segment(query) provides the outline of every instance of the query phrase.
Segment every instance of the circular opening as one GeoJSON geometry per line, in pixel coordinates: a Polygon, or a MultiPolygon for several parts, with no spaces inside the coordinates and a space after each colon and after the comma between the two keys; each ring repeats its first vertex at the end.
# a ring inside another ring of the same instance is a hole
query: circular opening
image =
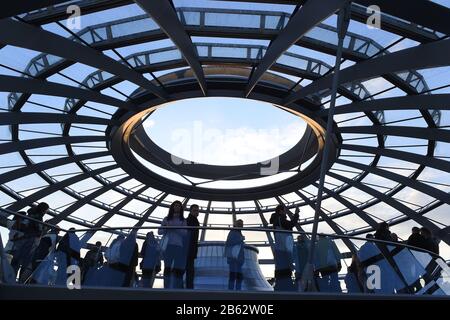
{"type": "Polygon", "coordinates": [[[251,164],[268,160],[280,155],[292,148],[302,137],[306,129],[306,122],[301,118],[279,108],[270,103],[250,99],[221,97],[205,97],[180,100],[167,104],[153,113],[142,123],[147,134],[156,144],[167,152],[180,158],[203,164],[230,166],[251,164]]]}

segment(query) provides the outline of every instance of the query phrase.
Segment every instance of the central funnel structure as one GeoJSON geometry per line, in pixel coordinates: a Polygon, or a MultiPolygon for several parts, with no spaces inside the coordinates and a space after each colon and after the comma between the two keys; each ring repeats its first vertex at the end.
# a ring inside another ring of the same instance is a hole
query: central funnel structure
{"type": "MultiPolygon", "coordinates": [[[[227,259],[224,255],[225,243],[218,241],[211,241],[209,242],[203,242],[199,244],[198,252],[195,264],[195,274],[194,289],[221,290],[228,290],[229,266],[227,263],[227,259]]],[[[249,245],[244,245],[244,251],[245,261],[242,270],[243,275],[242,290],[269,291],[273,291],[272,287],[266,280],[258,264],[258,255],[259,251],[256,247],[249,245]]]]}

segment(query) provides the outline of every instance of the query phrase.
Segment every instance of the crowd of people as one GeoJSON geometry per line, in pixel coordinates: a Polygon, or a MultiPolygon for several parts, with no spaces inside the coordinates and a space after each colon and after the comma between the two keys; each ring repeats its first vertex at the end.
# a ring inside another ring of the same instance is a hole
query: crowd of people
{"type": "MultiPolygon", "coordinates": [[[[58,229],[49,223],[41,223],[50,206],[43,202],[25,212],[20,212],[10,222],[9,240],[5,248],[11,257],[11,266],[18,282],[60,285],[66,285],[68,275],[66,271],[68,266],[75,265],[80,267],[82,284],[89,286],[138,286],[151,288],[164,262],[163,278],[164,288],[183,289],[194,289],[195,261],[197,257],[199,240],[199,205],[191,204],[188,216],[184,217],[183,203],[176,201],[170,205],[167,216],[163,219],[158,230],[159,240],[152,231],[147,233],[140,251],[137,242],[138,226],[126,234],[121,233],[105,248],[99,241],[89,247],[83,259],[79,253],[87,239],[80,240],[72,227],[60,238],[58,229]],[[138,263],[141,271],[140,278],[136,272],[138,263]]],[[[338,274],[342,268],[341,262],[343,258],[333,238],[319,235],[314,245],[314,261],[310,262],[311,239],[301,232],[295,242],[291,230],[298,225],[299,209],[293,214],[281,203],[270,217],[274,237],[272,245],[275,270],[274,291],[303,291],[314,285],[320,292],[342,292],[338,274]]],[[[366,235],[368,241],[352,252],[352,259],[344,280],[348,292],[368,292],[389,293],[418,291],[421,286],[416,279],[425,271],[410,252],[399,254],[406,246],[396,246],[400,241],[397,234],[390,232],[388,223],[381,222],[374,234],[366,235]],[[382,271],[380,287],[371,287],[367,283],[368,267],[375,265],[382,271]]],[[[243,269],[245,262],[245,238],[242,232],[244,222],[238,218],[229,232],[224,245],[224,257],[229,267],[228,290],[241,290],[245,276],[243,269]]],[[[428,229],[413,227],[411,235],[404,244],[439,254],[439,244],[428,229]]]]}

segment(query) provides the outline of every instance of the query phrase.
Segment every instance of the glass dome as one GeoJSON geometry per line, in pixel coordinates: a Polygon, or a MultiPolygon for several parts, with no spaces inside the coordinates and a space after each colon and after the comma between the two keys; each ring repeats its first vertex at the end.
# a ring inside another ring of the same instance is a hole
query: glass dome
{"type": "MultiPolygon", "coordinates": [[[[320,164],[324,159],[324,144],[338,42],[338,0],[325,5],[320,1],[252,1],[172,0],[176,14],[163,18],[140,1],[104,1],[77,0],[69,2],[81,8],[81,19],[66,18],[67,1],[51,1],[54,6],[41,8],[29,2],[20,2],[0,21],[0,100],[0,207],[10,211],[21,211],[38,202],[48,202],[50,209],[44,218],[64,228],[89,228],[127,226],[159,226],[173,200],[180,200],[188,211],[192,204],[200,205],[199,221],[205,226],[231,226],[236,219],[242,219],[247,226],[267,228],[270,215],[278,204],[285,204],[290,211],[300,210],[299,231],[312,232],[319,189],[320,164]],[[223,108],[214,120],[206,110],[204,114],[208,129],[226,129],[228,120],[233,133],[229,141],[214,142],[200,152],[193,153],[169,139],[183,122],[188,129],[202,115],[207,99],[230,103],[233,115],[223,108]],[[174,107],[188,98],[196,104],[193,110],[174,107]],[[230,156],[232,148],[240,144],[247,153],[230,156]],[[257,108],[267,109],[260,114],[260,123],[253,114],[257,108]],[[260,136],[253,134],[260,129],[268,130],[260,136]],[[279,137],[269,130],[279,128],[279,137]]],[[[447,2],[427,2],[425,15],[412,9],[399,11],[386,4],[380,28],[367,27],[367,1],[352,1],[349,25],[344,37],[331,144],[318,219],[318,232],[342,236],[363,236],[374,231],[380,222],[387,222],[401,240],[407,240],[413,226],[426,227],[440,240],[441,256],[450,260],[450,167],[449,58],[450,46],[447,2]]],[[[268,263],[261,270],[266,277],[274,272],[269,239],[261,233],[246,242],[259,248],[259,257],[268,263]]],[[[110,231],[88,232],[86,243],[108,242],[110,231]]],[[[204,230],[203,240],[224,240],[220,230],[204,230]]],[[[351,252],[345,241],[337,240],[340,252],[351,252]]],[[[139,231],[138,242],[143,243],[145,234],[139,231]]],[[[7,232],[2,227],[2,237],[6,242],[7,232]]]]}

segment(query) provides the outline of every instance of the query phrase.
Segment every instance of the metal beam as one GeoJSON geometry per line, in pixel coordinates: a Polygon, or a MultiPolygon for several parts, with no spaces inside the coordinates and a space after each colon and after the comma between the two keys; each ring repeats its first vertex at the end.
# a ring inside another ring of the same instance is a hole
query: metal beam
{"type": "Polygon", "coordinates": [[[392,149],[384,149],[380,148],[361,145],[342,144],[338,147],[341,149],[373,154],[397,159],[400,160],[414,163],[430,167],[439,170],[450,172],[450,162],[436,158],[431,157],[408,152],[400,151],[392,149]]]}
{"type": "Polygon", "coordinates": [[[132,109],[135,107],[132,103],[123,101],[97,92],[57,83],[49,82],[42,80],[4,75],[0,75],[0,91],[7,92],[18,92],[32,94],[38,94],[63,97],[67,97],[96,102],[113,106],[125,109],[132,109]]]}
{"type": "Polygon", "coordinates": [[[168,195],[168,193],[164,193],[161,197],[159,197],[157,201],[146,211],[134,226],[135,227],[141,227],[148,218],[159,205],[168,195]]]}
{"type": "Polygon", "coordinates": [[[39,123],[77,123],[86,124],[113,125],[118,122],[115,120],[96,117],[79,115],[75,114],[34,112],[2,112],[0,115],[0,125],[32,124],[39,123]]]}
{"type": "MultiPolygon", "coordinates": [[[[264,228],[269,228],[269,224],[264,216],[263,212],[262,212],[259,204],[256,199],[255,201],[254,199],[255,207],[257,210],[261,220],[264,228]]],[[[273,255],[275,255],[274,244],[274,240],[270,232],[266,232],[266,236],[267,236],[270,247],[273,255]]]]}
{"type": "MultiPolygon", "coordinates": [[[[325,192],[350,210],[350,212],[354,212],[357,215],[370,226],[375,229],[377,228],[378,224],[378,222],[376,221],[369,215],[363,210],[346,199],[339,195],[339,193],[333,191],[325,187],[322,188],[325,192]]],[[[318,187],[318,183],[313,183],[314,187],[318,187]]]]}
{"type": "MultiPolygon", "coordinates": [[[[414,110],[428,110],[433,109],[450,110],[450,94],[433,94],[429,95],[412,95],[379,99],[373,100],[353,102],[353,103],[337,106],[335,110],[335,114],[342,114],[358,112],[366,112],[382,110],[405,110],[409,109],[414,110]]],[[[327,116],[327,110],[325,109],[316,113],[320,116],[327,116]]]]}
{"type": "MultiPolygon", "coordinates": [[[[92,227],[92,229],[100,228],[101,227],[124,207],[130,202],[134,199],[135,199],[143,192],[150,187],[144,186],[142,187],[131,194],[128,195],[121,201],[98,220],[92,227]]],[[[82,236],[80,240],[82,245],[82,247],[86,244],[95,233],[97,231],[88,231],[82,236]]]]}
{"type": "Polygon", "coordinates": [[[94,158],[102,157],[110,155],[109,151],[103,151],[101,152],[87,153],[78,155],[55,159],[30,165],[25,166],[17,169],[6,172],[0,175],[0,184],[3,184],[12,180],[29,175],[35,173],[54,168],[74,162],[86,160],[94,158]]]}
{"type": "Polygon", "coordinates": [[[351,161],[341,159],[337,159],[336,162],[345,166],[356,168],[382,177],[399,183],[409,187],[426,194],[432,197],[445,203],[450,204],[450,194],[446,192],[423,183],[395,173],[390,171],[385,170],[375,167],[369,166],[351,161]]]}
{"type": "MultiPolygon", "coordinates": [[[[379,199],[417,223],[427,228],[434,234],[438,234],[440,231],[440,229],[428,219],[400,202],[391,197],[368,186],[358,181],[353,180],[332,172],[328,172],[328,176],[336,179],[346,183],[378,199],[379,199]]],[[[442,239],[448,244],[450,244],[450,235],[449,235],[442,239]]]]}
{"type": "Polygon", "coordinates": [[[15,141],[0,144],[0,155],[9,153],[14,152],[32,149],[52,146],[64,144],[82,143],[93,142],[106,141],[107,138],[104,136],[68,136],[64,137],[59,137],[43,138],[15,141]]]}
{"type": "MultiPolygon", "coordinates": [[[[322,218],[331,228],[337,235],[345,235],[345,234],[332,218],[331,218],[320,208],[319,207],[318,212],[319,214],[322,218]]],[[[316,206],[316,202],[312,201],[307,197],[300,192],[296,191],[295,193],[302,198],[303,201],[309,205],[312,209],[317,210],[316,206]]],[[[343,238],[342,240],[349,249],[351,252],[356,253],[356,248],[352,242],[348,239],[347,238],[343,238]]]]}
{"type": "MultiPolygon", "coordinates": [[[[211,205],[211,201],[208,201],[207,208],[205,214],[204,220],[203,223],[203,227],[206,227],[208,223],[208,220],[210,212],[211,205]]],[[[206,233],[206,229],[202,229],[201,231],[200,240],[201,242],[205,241],[206,233]]]]}
{"type": "MultiPolygon", "coordinates": [[[[423,28],[419,25],[400,20],[396,18],[382,14],[381,21],[381,29],[388,31],[419,42],[429,42],[437,39],[436,34],[429,30],[423,28]]],[[[65,19],[67,16],[66,7],[62,5],[43,11],[37,12],[24,16],[23,19],[33,24],[44,24],[65,19]]],[[[81,0],[76,3],[84,14],[100,11],[130,4],[133,0],[81,0]]],[[[351,10],[352,8],[351,16],[353,20],[365,23],[371,15],[366,12],[365,8],[352,3],[351,10]]],[[[281,3],[291,5],[297,5],[302,4],[306,1],[291,0],[279,1],[273,0],[269,1],[265,0],[238,0],[238,1],[259,3],[264,2],[281,3]]]]}
{"type": "Polygon", "coordinates": [[[58,215],[51,219],[49,223],[57,225],[60,222],[65,219],[69,216],[74,212],[96,198],[107,192],[123,183],[132,179],[133,178],[128,175],[124,177],[104,186],[85,196],[68,207],[58,214],[58,215]]]}
{"type": "Polygon", "coordinates": [[[190,38],[179,19],[176,12],[168,0],[135,0],[135,1],[153,20],[157,22],[160,27],[179,49],[189,65],[191,67],[203,93],[206,97],[207,91],[206,82],[202,66],[199,61],[195,46],[193,44],[190,38]]]}
{"type": "Polygon", "coordinates": [[[410,137],[420,139],[426,139],[435,141],[450,142],[450,130],[432,128],[393,126],[385,125],[387,126],[353,126],[339,127],[336,132],[343,133],[366,134],[386,135],[406,137],[410,137]]]}
{"type": "Polygon", "coordinates": [[[36,10],[42,8],[65,2],[68,0],[35,0],[31,1],[25,0],[14,0],[16,1],[8,2],[7,6],[6,4],[2,4],[2,9],[0,14],[0,18],[9,17],[28,12],[36,10]]]}
{"type": "Polygon", "coordinates": [[[428,0],[420,0],[408,1],[408,3],[400,4],[396,1],[388,0],[353,0],[353,2],[367,7],[370,6],[375,5],[379,6],[382,13],[391,15],[424,27],[449,35],[450,33],[450,25],[448,22],[450,11],[447,7],[438,4],[428,0]]]}
{"type": "Polygon", "coordinates": [[[254,71],[245,90],[245,96],[248,96],[264,73],[272,66],[281,55],[285,51],[309,31],[319,23],[334,13],[348,1],[346,0],[330,0],[326,1],[314,0],[309,0],[299,9],[295,15],[291,17],[288,23],[269,47],[266,52],[263,58],[254,71]]]}
{"type": "MultiPolygon", "coordinates": [[[[343,84],[359,80],[367,79],[395,72],[412,69],[420,69],[444,66],[450,65],[450,55],[443,54],[443,52],[450,52],[450,39],[433,42],[413,47],[361,62],[340,71],[339,84],[343,84]]],[[[283,105],[289,104],[306,97],[311,94],[330,88],[333,80],[333,75],[331,74],[311,83],[297,92],[292,93],[284,100],[283,105]]]]}
{"type": "Polygon", "coordinates": [[[75,61],[103,70],[116,75],[137,85],[151,92],[162,99],[166,99],[167,95],[161,88],[154,85],[141,74],[129,68],[115,60],[89,47],[40,28],[21,22],[10,19],[0,19],[0,42],[6,44],[33,50],[40,52],[44,52],[75,61]]]}
{"type": "Polygon", "coordinates": [[[116,164],[104,167],[84,173],[75,176],[61,181],[50,185],[30,195],[19,200],[13,204],[6,209],[13,211],[18,211],[23,208],[32,204],[40,199],[45,197],[57,191],[88,178],[120,167],[116,164]]]}

